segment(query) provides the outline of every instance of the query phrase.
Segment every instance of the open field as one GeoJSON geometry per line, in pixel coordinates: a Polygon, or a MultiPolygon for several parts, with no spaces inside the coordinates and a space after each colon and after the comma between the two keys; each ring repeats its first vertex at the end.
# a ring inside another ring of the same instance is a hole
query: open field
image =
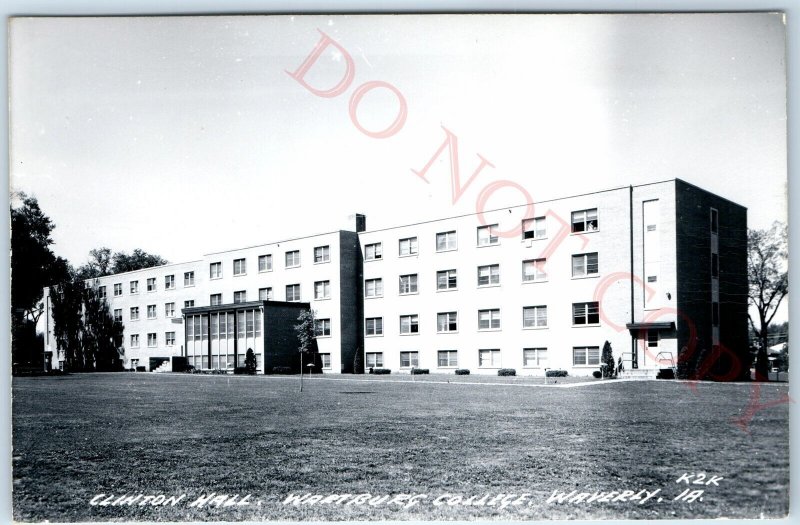
{"type": "MultiPolygon", "coordinates": [[[[698,384],[694,393],[688,383],[665,381],[596,381],[584,386],[541,386],[542,379],[491,378],[522,387],[488,384],[481,378],[469,384],[438,382],[442,377],[371,377],[311,378],[304,393],[297,393],[297,378],[126,373],[13,379],[13,516],[20,521],[245,520],[479,519],[756,517],[781,516],[788,512],[788,403],[757,411],[745,431],[731,421],[745,413],[756,387],[746,384],[698,384]],[[406,509],[397,504],[321,504],[296,506],[282,503],[289,493],[398,495],[420,494],[416,505],[406,509]],[[661,491],[643,504],[633,501],[547,504],[551,492],[642,491],[661,491]],[[89,501],[97,495],[140,495],[186,496],[174,506],[92,506],[89,501]],[[250,495],[249,505],[193,508],[188,503],[208,493],[250,495]],[[675,483],[684,472],[724,477],[715,487],[675,483]],[[483,497],[484,505],[435,504],[444,494],[483,497]],[[530,494],[517,505],[488,504],[499,494],[530,494]],[[706,491],[695,502],[672,501],[687,488],[706,491]]],[[[781,397],[789,390],[785,385],[762,385],[759,394],[763,403],[781,397]]]]}

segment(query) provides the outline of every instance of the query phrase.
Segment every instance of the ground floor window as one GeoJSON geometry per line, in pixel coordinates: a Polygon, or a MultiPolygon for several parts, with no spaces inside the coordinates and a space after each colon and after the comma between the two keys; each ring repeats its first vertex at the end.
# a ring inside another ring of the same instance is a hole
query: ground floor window
{"type": "Polygon", "coordinates": [[[366,367],[369,368],[383,367],[383,352],[366,352],[366,367]]]}
{"type": "Polygon", "coordinates": [[[405,351],[400,353],[400,367],[402,368],[417,367],[419,364],[417,351],[405,351]]]}
{"type": "Polygon", "coordinates": [[[479,352],[479,367],[500,367],[500,349],[480,349],[479,352]]]}
{"type": "Polygon", "coordinates": [[[331,357],[330,353],[322,353],[318,354],[320,355],[322,366],[323,369],[330,369],[331,367],[331,357]]]}
{"type": "Polygon", "coordinates": [[[600,352],[599,347],[595,346],[591,347],[573,347],[573,366],[592,365],[599,365],[600,361],[600,352]]]}
{"type": "Polygon", "coordinates": [[[457,350],[439,350],[438,353],[438,367],[453,367],[458,366],[457,357],[457,350]]]}
{"type": "Polygon", "coordinates": [[[525,348],[523,351],[523,367],[541,367],[546,364],[547,356],[547,348],[525,348]]]}

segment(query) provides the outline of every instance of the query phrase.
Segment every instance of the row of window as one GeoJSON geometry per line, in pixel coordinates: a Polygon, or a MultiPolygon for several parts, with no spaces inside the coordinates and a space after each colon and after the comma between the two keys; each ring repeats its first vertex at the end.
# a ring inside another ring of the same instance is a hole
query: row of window
{"type": "MultiPolygon", "coordinates": [[[[581,346],[572,348],[573,366],[600,366],[600,348],[596,346],[581,346]]],[[[547,348],[522,348],[523,368],[541,368],[547,365],[547,348]]],[[[498,368],[502,366],[500,349],[478,349],[478,367],[483,368],[498,368]]],[[[458,367],[458,350],[438,350],[436,364],[437,368],[453,368],[458,367]]],[[[399,356],[400,368],[414,368],[420,366],[419,351],[401,351],[399,356]]],[[[380,368],[384,366],[384,352],[365,352],[365,363],[367,368],[380,368]]]]}
{"type": "MultiPolygon", "coordinates": [[[[598,230],[599,225],[597,215],[597,208],[571,212],[571,232],[576,233],[594,231],[598,230]]],[[[547,236],[546,220],[545,216],[522,220],[522,239],[541,239],[547,236]]],[[[499,244],[499,237],[498,224],[492,224],[477,227],[476,243],[479,247],[499,244]]],[[[457,230],[451,230],[437,233],[435,239],[436,252],[440,252],[456,250],[458,245],[457,230]]],[[[418,237],[414,236],[398,240],[398,253],[400,257],[418,255],[419,245],[418,237]]],[[[383,258],[383,247],[381,242],[365,244],[364,251],[364,259],[368,261],[379,260],[383,258]]]]}
{"type": "MultiPolygon", "coordinates": [[[[330,245],[314,247],[313,252],[313,264],[330,263],[330,245]]],[[[289,250],[284,253],[284,262],[285,268],[295,268],[301,266],[301,257],[300,250],[289,250]]],[[[273,258],[272,254],[264,254],[257,257],[258,268],[258,272],[268,272],[273,270],[273,258]]],[[[246,258],[233,259],[233,276],[247,275],[247,262],[246,258]]],[[[212,279],[220,279],[223,275],[222,261],[210,263],[209,276],[212,279]]]]}
{"type": "MultiPolygon", "coordinates": [[[[164,276],[164,290],[170,290],[175,289],[176,287],[174,274],[164,276]]],[[[184,287],[190,287],[195,285],[195,275],[194,271],[189,271],[184,273],[184,287]]],[[[147,292],[153,292],[157,291],[157,278],[146,278],[146,288],[147,292]]],[[[139,293],[139,280],[133,280],[129,282],[129,294],[134,295],[139,293]]],[[[119,297],[123,295],[123,283],[115,283],[113,286],[113,297],[119,297]]],[[[106,286],[98,286],[98,293],[101,299],[105,299],[107,296],[106,286]]]]}
{"type": "MultiPolygon", "coordinates": [[[[176,339],[174,331],[164,332],[164,340],[166,346],[174,346],[176,339]]],[[[156,347],[158,343],[157,333],[147,333],[147,347],[156,347]]],[[[140,338],[139,334],[130,334],[130,348],[140,348],[140,338]]]]}

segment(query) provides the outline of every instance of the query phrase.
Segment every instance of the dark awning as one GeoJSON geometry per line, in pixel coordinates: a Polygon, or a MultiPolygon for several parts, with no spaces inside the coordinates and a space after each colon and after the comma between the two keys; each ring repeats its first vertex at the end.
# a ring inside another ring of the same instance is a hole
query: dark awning
{"type": "Polygon", "coordinates": [[[637,322],[635,323],[630,323],[626,324],[626,328],[631,332],[640,331],[650,331],[671,330],[675,329],[675,322],[637,322]]]}

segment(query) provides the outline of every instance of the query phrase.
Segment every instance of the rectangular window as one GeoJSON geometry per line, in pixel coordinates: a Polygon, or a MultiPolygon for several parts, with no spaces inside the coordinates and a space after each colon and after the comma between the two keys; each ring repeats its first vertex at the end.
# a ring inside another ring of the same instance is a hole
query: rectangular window
{"type": "Polygon", "coordinates": [[[409,256],[418,254],[418,241],[417,237],[409,237],[411,238],[399,239],[399,256],[409,256]]]}
{"type": "Polygon", "coordinates": [[[536,218],[522,220],[523,239],[540,239],[546,237],[546,221],[545,217],[540,217],[536,218]]]}
{"type": "Polygon", "coordinates": [[[720,325],[720,311],[719,306],[720,306],[718,302],[712,302],[712,326],[716,327],[720,325]]]}
{"type": "Polygon", "coordinates": [[[117,283],[113,285],[113,292],[115,297],[122,296],[122,283],[117,283]]]}
{"type": "Polygon", "coordinates": [[[294,250],[292,251],[287,251],[285,254],[285,267],[289,268],[300,267],[300,250],[294,250]]]}
{"type": "Polygon", "coordinates": [[[167,290],[176,288],[175,287],[175,280],[174,275],[169,275],[165,276],[165,289],[167,290]]]}
{"type": "Polygon", "coordinates": [[[480,266],[478,268],[478,286],[498,285],[500,283],[499,268],[499,264],[492,265],[480,266]]]}
{"type": "Polygon", "coordinates": [[[523,328],[528,328],[547,327],[547,306],[541,305],[543,306],[532,306],[523,308],[523,328]]]}
{"type": "Polygon", "coordinates": [[[599,324],[599,302],[587,302],[585,303],[573,303],[573,325],[595,325],[599,324]]]}
{"type": "Polygon", "coordinates": [[[711,253],[711,274],[713,278],[719,278],[719,256],[715,253],[711,253]]]}
{"type": "Polygon", "coordinates": [[[647,344],[648,348],[657,348],[659,345],[659,332],[655,330],[647,330],[647,344]]]}
{"type": "Polygon", "coordinates": [[[401,295],[406,294],[417,293],[418,290],[417,285],[417,274],[411,274],[407,275],[401,275],[399,281],[399,292],[401,295]]]}
{"type": "Polygon", "coordinates": [[[479,352],[479,367],[483,367],[500,368],[500,349],[480,349],[479,352]]]}
{"type": "Polygon", "coordinates": [[[175,316],[175,303],[173,302],[168,302],[170,303],[165,303],[165,317],[170,318],[175,316]]]}
{"type": "Polygon", "coordinates": [[[366,298],[375,297],[383,297],[383,287],[381,278],[377,278],[375,279],[369,279],[365,280],[365,286],[364,290],[366,298]]]}
{"type": "Polygon", "coordinates": [[[316,281],[314,284],[314,299],[317,300],[330,299],[330,281],[326,280],[324,281],[316,281]]]}
{"type": "Polygon", "coordinates": [[[216,262],[214,263],[210,263],[210,279],[217,279],[222,277],[222,262],[216,262]]]}
{"type": "Polygon", "coordinates": [[[598,252],[593,253],[577,254],[572,256],[572,277],[583,277],[591,275],[597,275],[599,270],[598,261],[598,252]]]}
{"type": "Polygon", "coordinates": [[[547,361],[547,348],[525,348],[523,351],[523,366],[529,368],[539,368],[545,366],[547,361]]]}
{"type": "Polygon", "coordinates": [[[590,209],[572,212],[571,216],[572,220],[572,227],[571,231],[574,233],[581,232],[590,232],[598,230],[599,226],[597,212],[597,208],[590,209]]]}
{"type": "Polygon", "coordinates": [[[437,332],[439,333],[456,332],[458,329],[457,312],[445,312],[437,314],[437,332]]]}
{"type": "Polygon", "coordinates": [[[494,225],[481,226],[477,228],[477,246],[487,246],[499,244],[499,237],[494,233],[498,226],[497,224],[492,224],[494,225]]]}
{"type": "Polygon", "coordinates": [[[365,245],[365,255],[364,257],[365,261],[379,260],[382,259],[382,243],[373,243],[365,245]]]}
{"type": "Polygon", "coordinates": [[[122,309],[114,309],[113,317],[115,322],[122,322],[122,309]]]}
{"type": "Polygon", "coordinates": [[[235,291],[233,295],[233,302],[236,303],[243,303],[247,301],[246,292],[247,291],[241,290],[239,291],[235,291]]]}
{"type": "Polygon", "coordinates": [[[718,222],[718,210],[712,208],[710,212],[710,229],[712,234],[718,234],[719,229],[718,222]]]}
{"type": "Polygon", "coordinates": [[[439,252],[455,250],[457,249],[457,238],[456,231],[450,231],[446,232],[436,233],[436,251],[439,252]]]}
{"type": "Polygon", "coordinates": [[[600,349],[596,345],[591,347],[573,347],[573,366],[597,366],[600,362],[600,349]]]}
{"type": "Polygon", "coordinates": [[[131,321],[135,321],[139,319],[139,307],[131,307],[130,310],[130,319],[131,321]]]}
{"type": "Polygon", "coordinates": [[[365,321],[365,336],[375,336],[383,334],[383,317],[377,317],[375,318],[367,318],[365,321]]]}
{"type": "Polygon", "coordinates": [[[212,306],[221,305],[222,303],[222,295],[223,294],[220,293],[216,294],[211,294],[210,297],[210,305],[212,306]]]}
{"type": "Polygon", "coordinates": [[[157,344],[157,334],[155,333],[148,333],[148,341],[147,343],[148,347],[155,347],[157,344]]]}
{"type": "Polygon", "coordinates": [[[266,254],[258,256],[258,272],[265,272],[272,271],[272,254],[266,254]]]}
{"type": "Polygon", "coordinates": [[[139,346],[139,334],[131,334],[130,339],[130,344],[131,348],[138,348],[139,346]]]}
{"type": "Polygon", "coordinates": [[[330,248],[331,247],[327,246],[314,247],[314,263],[316,264],[330,262],[330,248]]]}
{"type": "Polygon", "coordinates": [[[233,276],[242,275],[246,274],[246,258],[240,258],[233,261],[233,276]]]}
{"type": "Polygon", "coordinates": [[[99,286],[98,289],[98,297],[101,299],[106,299],[107,295],[106,290],[106,286],[99,286]]]}
{"type": "Polygon", "coordinates": [[[437,355],[437,359],[438,367],[454,367],[458,366],[457,355],[457,350],[439,350],[437,355]]]}
{"type": "Polygon", "coordinates": [[[314,322],[315,336],[320,337],[325,337],[331,335],[331,319],[315,319],[314,322]]]}
{"type": "Polygon", "coordinates": [[[133,294],[138,294],[139,288],[139,282],[137,281],[130,281],[130,293],[133,294]]]}
{"type": "Polygon", "coordinates": [[[457,272],[453,269],[454,270],[437,271],[437,290],[451,290],[457,288],[457,272]]]}
{"type": "Polygon", "coordinates": [[[415,334],[419,332],[418,315],[404,315],[400,317],[400,334],[415,334]]]}
{"type": "Polygon", "coordinates": [[[368,352],[365,354],[366,368],[376,368],[383,367],[383,352],[368,352]]]}
{"type": "Polygon", "coordinates": [[[184,287],[194,286],[195,282],[194,280],[195,278],[194,271],[189,271],[191,272],[185,272],[184,275],[184,287]]]}
{"type": "Polygon", "coordinates": [[[190,308],[194,307],[195,301],[193,300],[187,300],[185,301],[184,302],[184,308],[190,308]]]}
{"type": "Polygon", "coordinates": [[[147,308],[147,318],[150,319],[155,319],[157,316],[157,307],[154,303],[153,305],[148,305],[147,308]]]}
{"type": "Polygon", "coordinates": [[[175,333],[176,332],[173,331],[169,332],[165,332],[165,342],[166,346],[174,346],[175,344],[175,333]]]}
{"type": "Polygon", "coordinates": [[[500,309],[487,309],[478,311],[478,330],[493,330],[500,329],[501,326],[500,321],[500,309]]]}
{"type": "Polygon", "coordinates": [[[156,278],[148,278],[147,281],[147,290],[148,292],[152,292],[156,290],[156,278]]]}
{"type": "Polygon", "coordinates": [[[286,301],[291,302],[299,302],[301,299],[301,295],[300,284],[286,285],[286,301]]]}
{"type": "Polygon", "coordinates": [[[413,368],[418,367],[419,363],[417,351],[404,351],[400,353],[400,368],[413,368]]]}
{"type": "Polygon", "coordinates": [[[546,259],[542,258],[540,259],[536,259],[523,261],[522,266],[522,278],[523,282],[545,281],[547,278],[547,274],[545,269],[546,259]]]}
{"type": "Polygon", "coordinates": [[[273,294],[272,289],[271,287],[268,287],[264,288],[260,288],[259,291],[259,300],[262,301],[269,301],[273,300],[273,294]]]}
{"type": "Polygon", "coordinates": [[[329,353],[320,353],[319,355],[321,360],[322,368],[325,369],[331,369],[331,354],[329,353]]]}

